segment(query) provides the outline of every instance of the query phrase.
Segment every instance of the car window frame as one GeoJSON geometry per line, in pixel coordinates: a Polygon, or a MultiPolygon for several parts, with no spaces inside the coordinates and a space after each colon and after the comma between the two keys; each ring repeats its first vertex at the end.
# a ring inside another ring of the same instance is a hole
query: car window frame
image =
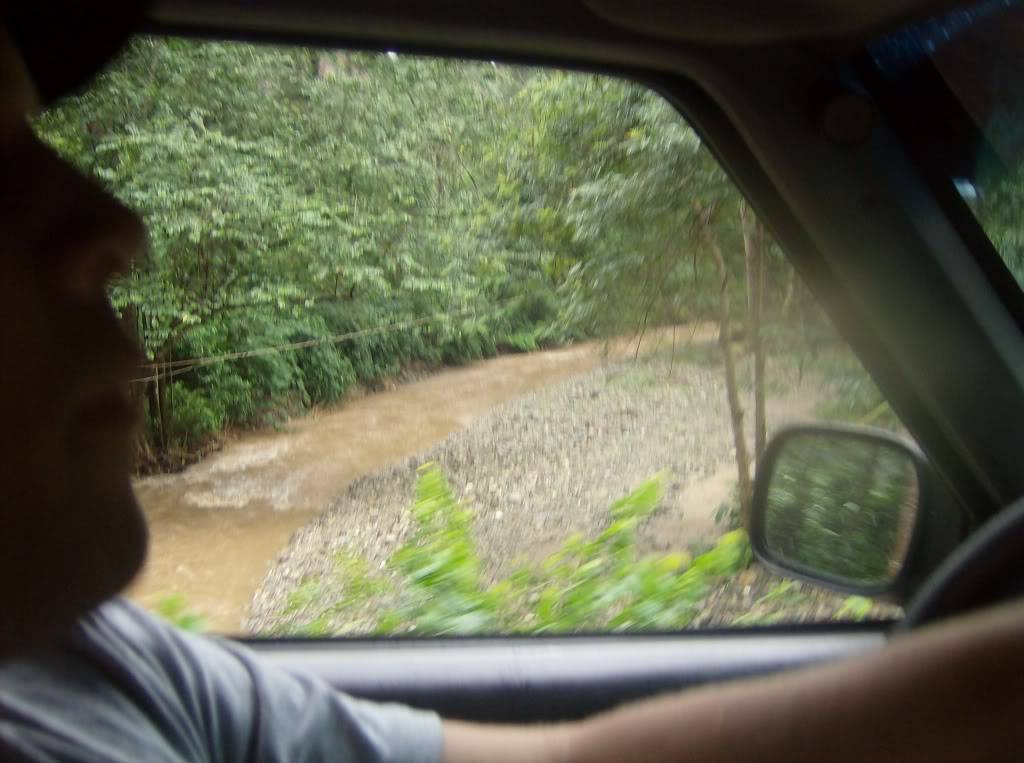
{"type": "MultiPolygon", "coordinates": [[[[540,66],[555,66],[629,79],[659,92],[687,119],[727,170],[741,191],[749,198],[789,252],[811,251],[817,248],[785,200],[783,194],[759,161],[743,134],[715,97],[693,77],[657,68],[629,67],[618,64],[559,57],[548,54],[532,55],[520,52],[496,53],[461,45],[437,46],[368,39],[355,34],[342,39],[331,36],[303,35],[289,32],[282,35],[267,31],[227,33],[174,24],[151,23],[146,31],[152,33],[291,44],[311,44],[381,51],[396,49],[415,54],[452,56],[540,66]]],[[[828,277],[829,269],[819,257],[798,255],[788,257],[803,278],[813,283],[828,277]]],[[[982,516],[998,509],[999,501],[985,495],[986,489],[971,485],[965,492],[970,502],[983,506],[982,516]]],[[[715,68],[707,62],[716,58],[715,53],[694,65],[695,70],[707,73],[715,68]]],[[[854,349],[863,361],[875,354],[869,343],[854,349]]],[[[983,242],[967,240],[968,248],[974,251],[983,242]]],[[[672,62],[677,66],[688,57],[681,55],[672,62]]],[[[892,387],[898,384],[897,379],[879,385],[892,387]]],[[[920,419],[914,411],[908,418],[913,422],[920,419]]],[[[947,217],[954,222],[960,230],[959,217],[947,217]]]]}

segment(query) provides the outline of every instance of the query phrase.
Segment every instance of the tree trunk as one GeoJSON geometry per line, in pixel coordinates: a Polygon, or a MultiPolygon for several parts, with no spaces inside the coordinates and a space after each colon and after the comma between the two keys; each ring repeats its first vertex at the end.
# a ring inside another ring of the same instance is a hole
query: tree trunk
{"type": "MultiPolygon", "coordinates": [[[[147,394],[150,416],[155,426],[158,440],[156,444],[160,454],[165,454],[169,446],[167,412],[165,370],[158,365],[152,374],[156,378],[147,384],[147,394]]],[[[159,354],[153,359],[156,364],[162,363],[163,355],[159,354]]]]}
{"type": "Polygon", "coordinates": [[[796,281],[796,272],[792,267],[788,267],[788,272],[784,296],[780,310],[780,316],[783,321],[788,318],[792,305],[795,291],[796,281]]]}
{"type": "Polygon", "coordinates": [[[703,237],[715,260],[720,280],[719,323],[719,346],[722,353],[725,371],[728,400],[735,447],[741,515],[745,526],[749,517],[752,494],[752,487],[750,475],[750,460],[747,449],[743,423],[743,412],[738,391],[735,367],[731,344],[731,313],[728,286],[729,277],[725,261],[718,243],[707,225],[703,225],[703,237]]]}
{"type": "MultiPolygon", "coordinates": [[[[120,321],[125,332],[137,347],[141,346],[138,309],[136,305],[128,305],[121,310],[120,321]]],[[[140,465],[146,464],[152,460],[152,453],[147,438],[146,427],[140,427],[136,434],[136,469],[140,465]]],[[[136,415],[142,415],[146,403],[149,383],[145,382],[131,383],[128,391],[132,402],[136,409],[136,415]]],[[[148,369],[141,365],[135,371],[135,378],[141,379],[150,375],[148,369]]]]}
{"type": "Polygon", "coordinates": [[[765,382],[765,357],[761,331],[764,285],[764,230],[753,212],[744,201],[739,206],[745,254],[747,297],[747,334],[753,357],[754,425],[754,461],[759,460],[766,443],[765,382]]]}

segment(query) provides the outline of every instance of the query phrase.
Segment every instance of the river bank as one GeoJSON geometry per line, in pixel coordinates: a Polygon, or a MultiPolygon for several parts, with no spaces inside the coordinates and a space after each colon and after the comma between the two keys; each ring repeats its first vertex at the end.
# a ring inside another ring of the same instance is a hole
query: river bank
{"type": "MultiPolygon", "coordinates": [[[[170,596],[180,596],[212,631],[240,633],[255,590],[294,532],[316,518],[352,482],[427,449],[451,433],[463,429],[496,406],[550,384],[596,368],[610,357],[632,356],[637,343],[625,340],[612,343],[590,342],[553,350],[503,356],[449,369],[294,419],[275,429],[242,434],[208,457],[181,472],[135,479],[135,489],[150,526],[151,550],[145,569],[127,594],[145,607],[155,609],[170,596]]],[[[646,337],[641,348],[653,350],[672,340],[672,330],[646,337]]],[[[695,327],[677,332],[679,341],[706,340],[709,328],[695,327]]]]}
{"type": "MultiPolygon", "coordinates": [[[[329,633],[365,633],[373,628],[373,609],[384,603],[371,601],[361,615],[348,609],[335,621],[322,620],[331,603],[318,594],[337,573],[338,559],[359,559],[371,571],[385,571],[388,559],[408,538],[413,527],[409,513],[417,467],[431,461],[441,466],[462,503],[472,510],[474,539],[487,579],[498,580],[523,562],[541,562],[572,534],[594,535],[607,525],[610,504],[659,471],[666,487],[661,509],[640,528],[640,552],[700,551],[723,530],[715,521],[718,508],[728,502],[736,478],[726,395],[719,367],[675,360],[664,353],[632,360],[621,358],[497,406],[437,444],[376,473],[355,480],[325,511],[296,533],[263,582],[254,599],[246,629],[257,634],[297,631],[319,612],[318,627],[329,633]]],[[[694,622],[702,626],[727,625],[742,616],[771,618],[762,600],[772,592],[808,619],[828,618],[842,606],[842,598],[786,584],[755,567],[709,595],[709,611],[694,622]]],[[[784,364],[771,364],[768,428],[813,415],[825,392],[813,373],[801,376],[784,364]]]]}

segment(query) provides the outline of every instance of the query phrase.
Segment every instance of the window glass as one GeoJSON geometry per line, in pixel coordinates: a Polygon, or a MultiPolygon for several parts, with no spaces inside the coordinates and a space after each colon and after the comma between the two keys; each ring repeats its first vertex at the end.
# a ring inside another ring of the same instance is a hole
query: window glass
{"type": "Polygon", "coordinates": [[[151,559],[128,595],[184,627],[261,635],[528,633],[694,628],[892,616],[892,609],[775,576],[753,562],[740,519],[754,464],[767,436],[789,421],[822,418],[899,429],[891,410],[700,139],[659,96],[631,82],[586,74],[405,56],[140,38],[90,92],[42,116],[38,133],[142,214],[151,232],[151,256],[112,291],[112,300],[148,357],[133,387],[145,416],[136,489],[152,530],[151,559]]]}
{"type": "Polygon", "coordinates": [[[929,126],[921,130],[920,140],[932,145],[925,152],[930,163],[947,176],[970,207],[1019,284],[1024,282],[1024,82],[1020,75],[1024,68],[1024,7],[1012,0],[989,0],[905,29],[872,45],[872,56],[884,79],[914,107],[917,123],[929,126]]]}
{"type": "Polygon", "coordinates": [[[1018,283],[1024,283],[1024,85],[1019,74],[1024,70],[1024,9],[1019,4],[1002,2],[982,6],[970,25],[939,57],[939,67],[955,95],[977,124],[981,135],[973,171],[968,178],[954,178],[954,182],[974,211],[983,227],[1018,283]]]}

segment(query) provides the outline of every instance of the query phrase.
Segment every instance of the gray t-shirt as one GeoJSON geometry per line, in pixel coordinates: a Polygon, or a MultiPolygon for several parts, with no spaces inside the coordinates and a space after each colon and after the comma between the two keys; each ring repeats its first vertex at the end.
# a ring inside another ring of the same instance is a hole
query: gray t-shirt
{"type": "Polygon", "coordinates": [[[315,678],[291,674],[263,665],[237,644],[178,631],[123,600],[114,599],[83,618],[61,646],[23,659],[0,663],[0,759],[47,761],[358,761],[372,763],[437,763],[441,756],[441,722],[436,715],[395,705],[377,704],[348,697],[315,678]]]}

